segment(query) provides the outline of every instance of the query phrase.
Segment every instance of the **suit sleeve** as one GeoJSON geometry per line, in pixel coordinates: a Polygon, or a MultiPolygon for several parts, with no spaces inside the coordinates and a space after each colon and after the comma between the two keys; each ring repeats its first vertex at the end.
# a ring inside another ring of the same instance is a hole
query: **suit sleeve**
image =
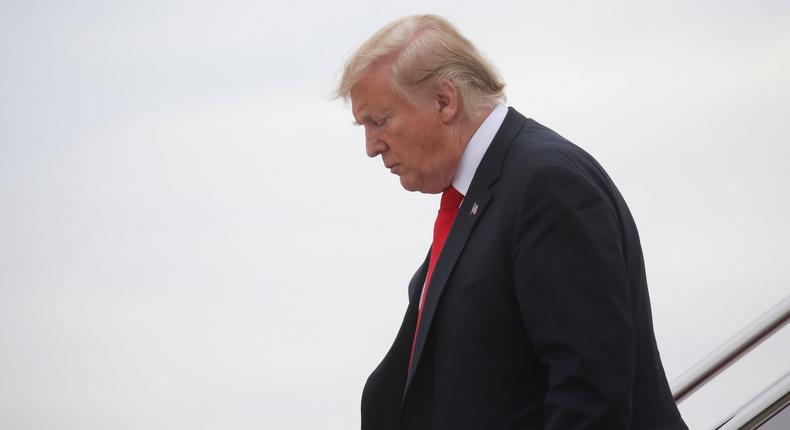
{"type": "Polygon", "coordinates": [[[547,370],[548,387],[544,402],[545,430],[626,429],[630,427],[634,365],[634,330],[631,315],[626,264],[624,259],[622,238],[615,210],[605,191],[573,168],[561,166],[546,166],[536,171],[528,182],[519,208],[513,243],[514,283],[521,312],[529,340],[547,370]]]}

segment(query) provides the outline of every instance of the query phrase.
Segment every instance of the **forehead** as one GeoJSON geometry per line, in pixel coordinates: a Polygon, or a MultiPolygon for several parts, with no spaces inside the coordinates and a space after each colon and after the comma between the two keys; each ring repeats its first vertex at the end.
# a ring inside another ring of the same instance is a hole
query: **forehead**
{"type": "Polygon", "coordinates": [[[377,67],[367,72],[351,89],[350,94],[352,105],[352,112],[355,118],[360,119],[364,119],[383,111],[391,110],[399,101],[400,97],[395,92],[390,83],[387,67],[377,67]]]}

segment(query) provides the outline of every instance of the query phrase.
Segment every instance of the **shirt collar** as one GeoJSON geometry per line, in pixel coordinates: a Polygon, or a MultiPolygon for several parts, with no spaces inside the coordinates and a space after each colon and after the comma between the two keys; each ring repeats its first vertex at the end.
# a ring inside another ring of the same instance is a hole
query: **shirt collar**
{"type": "Polygon", "coordinates": [[[470,140],[463,154],[452,182],[453,187],[462,194],[466,195],[476,171],[485,153],[503,122],[508,110],[505,104],[499,104],[488,116],[480,126],[470,140]]]}

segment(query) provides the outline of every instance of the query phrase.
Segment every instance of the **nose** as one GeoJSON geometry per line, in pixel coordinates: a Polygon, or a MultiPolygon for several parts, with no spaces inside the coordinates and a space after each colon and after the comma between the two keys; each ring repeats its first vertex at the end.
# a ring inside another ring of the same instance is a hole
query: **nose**
{"type": "Polygon", "coordinates": [[[369,157],[375,157],[387,151],[388,147],[382,138],[381,131],[375,130],[371,127],[365,127],[365,140],[366,152],[369,157]]]}

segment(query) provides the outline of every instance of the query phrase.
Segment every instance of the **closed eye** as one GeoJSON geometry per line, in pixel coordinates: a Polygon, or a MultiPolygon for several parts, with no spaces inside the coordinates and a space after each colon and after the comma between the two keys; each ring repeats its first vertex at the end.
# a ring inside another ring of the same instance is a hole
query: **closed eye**
{"type": "Polygon", "coordinates": [[[393,115],[388,115],[382,119],[374,121],[375,125],[381,128],[382,127],[384,127],[388,121],[392,116],[393,115]]]}

